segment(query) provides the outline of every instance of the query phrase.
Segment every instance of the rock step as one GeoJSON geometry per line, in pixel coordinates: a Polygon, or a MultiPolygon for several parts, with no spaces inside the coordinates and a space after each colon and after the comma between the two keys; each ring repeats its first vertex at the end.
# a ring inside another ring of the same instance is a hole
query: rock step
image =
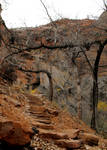
{"type": "Polygon", "coordinates": [[[80,148],[83,144],[82,145],[82,140],[78,139],[78,137],[80,130],[76,129],[74,129],[64,130],[62,134],[62,132],[58,132],[53,130],[50,130],[38,129],[39,131],[39,135],[41,138],[48,139],[53,139],[52,142],[53,140],[55,144],[61,147],[66,148],[75,149],[80,148]]]}
{"type": "Polygon", "coordinates": [[[43,111],[39,110],[34,109],[36,110],[32,110],[31,108],[26,110],[30,112],[33,114],[33,113],[36,114],[36,113],[39,114],[43,114],[43,111]]]}
{"type": "Polygon", "coordinates": [[[35,95],[30,95],[26,93],[26,96],[28,100],[28,102],[34,102],[34,103],[43,105],[44,104],[42,100],[40,100],[42,99],[35,95]]]}
{"type": "Polygon", "coordinates": [[[43,137],[44,138],[48,137],[46,138],[56,139],[73,139],[78,138],[80,130],[78,129],[74,129],[64,130],[63,132],[59,132],[52,130],[46,130],[40,129],[39,131],[39,135],[43,137]]]}
{"type": "Polygon", "coordinates": [[[39,128],[40,129],[44,129],[48,130],[51,129],[51,130],[55,128],[51,125],[46,124],[38,122],[34,122],[33,121],[32,126],[38,129],[39,128]]]}
{"type": "Polygon", "coordinates": [[[40,106],[34,104],[30,105],[32,104],[29,104],[30,109],[35,111],[36,110],[45,111],[44,105],[43,107],[42,105],[40,106]]]}
{"type": "Polygon", "coordinates": [[[50,118],[50,116],[46,114],[44,114],[40,112],[34,112],[30,111],[27,113],[29,113],[34,117],[46,118],[50,118]]]}
{"type": "Polygon", "coordinates": [[[33,104],[43,106],[44,104],[45,103],[41,102],[40,103],[34,100],[32,101],[33,100],[30,101],[29,99],[29,104],[33,104]]]}
{"type": "Polygon", "coordinates": [[[32,117],[36,120],[43,120],[50,121],[51,120],[50,117],[46,116],[45,117],[43,116],[44,117],[32,115],[32,117]]]}
{"type": "Polygon", "coordinates": [[[34,119],[35,123],[36,122],[47,124],[51,124],[51,121],[49,120],[42,119],[44,120],[36,119],[34,119]]]}
{"type": "Polygon", "coordinates": [[[87,133],[80,133],[79,136],[79,138],[83,140],[83,143],[91,146],[97,146],[99,142],[99,137],[93,134],[87,133]]]}
{"type": "Polygon", "coordinates": [[[28,115],[29,113],[29,117],[30,116],[36,121],[42,120],[48,122],[51,120],[49,116],[41,115],[37,115],[30,113],[27,112],[28,115]]]}
{"type": "Polygon", "coordinates": [[[34,118],[36,119],[49,120],[52,118],[48,115],[46,114],[31,112],[31,111],[27,111],[25,112],[34,118]]]}
{"type": "Polygon", "coordinates": [[[48,120],[50,119],[50,116],[43,114],[45,115],[33,113],[30,112],[30,115],[34,118],[44,118],[48,120]]]}
{"type": "Polygon", "coordinates": [[[40,108],[36,106],[35,108],[34,106],[32,107],[31,105],[29,111],[35,112],[39,112],[38,111],[42,113],[44,113],[45,110],[42,108],[38,109],[40,108]]]}
{"type": "Polygon", "coordinates": [[[30,107],[27,109],[25,110],[33,114],[44,114],[48,116],[58,116],[59,112],[55,110],[49,109],[45,109],[42,107],[41,109],[40,107],[38,108],[39,107],[35,108],[30,107]],[[39,110],[39,108],[40,108],[40,109],[39,110]]]}
{"type": "Polygon", "coordinates": [[[68,139],[62,139],[54,141],[55,144],[59,146],[64,148],[75,149],[81,149],[79,148],[83,145],[81,140],[76,140],[70,139],[66,140],[68,139]]]}

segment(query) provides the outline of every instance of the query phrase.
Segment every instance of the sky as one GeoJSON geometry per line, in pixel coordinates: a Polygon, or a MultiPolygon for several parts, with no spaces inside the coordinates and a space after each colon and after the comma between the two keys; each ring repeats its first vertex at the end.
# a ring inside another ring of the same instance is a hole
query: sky
{"type": "MultiPolygon", "coordinates": [[[[40,25],[46,24],[50,22],[49,17],[48,17],[44,8],[40,1],[41,0],[5,0],[7,3],[4,3],[4,0],[1,0],[0,1],[0,2],[3,6],[2,17],[4,20],[8,28],[23,27],[36,27],[40,25]]],[[[98,17],[103,11],[103,0],[42,0],[46,6],[50,15],[51,16],[53,20],[64,18],[75,19],[82,19],[90,17],[98,17]]]]}

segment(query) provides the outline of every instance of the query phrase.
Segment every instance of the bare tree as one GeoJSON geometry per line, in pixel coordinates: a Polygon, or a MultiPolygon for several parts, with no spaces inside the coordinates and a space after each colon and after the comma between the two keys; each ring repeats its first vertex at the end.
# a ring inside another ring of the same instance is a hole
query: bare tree
{"type": "Polygon", "coordinates": [[[57,27],[49,13],[47,8],[45,4],[42,0],[40,0],[41,3],[45,9],[46,12],[49,19],[53,26],[53,27],[57,28],[57,27]]]}
{"type": "Polygon", "coordinates": [[[57,26],[54,22],[50,14],[49,13],[49,12],[44,2],[42,1],[44,0],[40,0],[40,1],[44,8],[49,19],[51,24],[54,31],[54,43],[56,43],[57,31],[57,26]]]}

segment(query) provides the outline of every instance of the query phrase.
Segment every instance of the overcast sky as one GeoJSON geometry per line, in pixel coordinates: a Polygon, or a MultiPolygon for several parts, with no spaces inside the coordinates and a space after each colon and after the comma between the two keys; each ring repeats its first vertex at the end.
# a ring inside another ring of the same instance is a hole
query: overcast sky
{"type": "MultiPolygon", "coordinates": [[[[34,27],[40,25],[45,24],[49,22],[49,19],[43,6],[40,1],[41,0],[5,0],[9,3],[7,4],[5,3],[4,5],[3,0],[0,0],[0,1],[3,5],[3,9],[2,16],[6,23],[6,24],[9,28],[14,27],[21,27],[25,26],[29,27],[30,26],[34,27]]],[[[103,5],[102,0],[43,0],[44,3],[48,9],[49,12],[53,19],[53,20],[61,18],[80,19],[87,18],[87,16],[99,16],[102,12],[103,11],[102,9],[103,5]]]]}

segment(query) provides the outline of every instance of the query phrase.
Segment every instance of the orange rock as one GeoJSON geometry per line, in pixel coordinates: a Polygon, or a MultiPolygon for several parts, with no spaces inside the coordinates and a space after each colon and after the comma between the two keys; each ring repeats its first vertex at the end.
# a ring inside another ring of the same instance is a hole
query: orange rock
{"type": "Polygon", "coordinates": [[[59,131],[59,133],[51,130],[52,131],[48,130],[50,131],[46,130],[44,130],[40,129],[39,132],[39,134],[43,137],[55,139],[67,139],[68,137],[68,135],[64,133],[60,133],[59,131]]]}
{"type": "Polygon", "coordinates": [[[55,143],[56,144],[62,147],[69,148],[74,148],[72,149],[80,148],[82,144],[83,143],[79,140],[71,140],[73,139],[69,140],[62,139],[60,140],[56,140],[55,143]]]}
{"type": "Polygon", "coordinates": [[[33,131],[29,129],[25,128],[23,128],[25,127],[20,125],[22,124],[12,121],[3,121],[5,122],[0,122],[0,140],[2,140],[6,142],[10,145],[18,146],[22,146],[30,142],[31,138],[32,134],[33,136],[33,131]]]}
{"type": "Polygon", "coordinates": [[[64,131],[62,132],[67,134],[69,138],[73,139],[78,137],[80,130],[78,129],[67,129],[63,130],[64,131]]]}
{"type": "Polygon", "coordinates": [[[8,96],[2,95],[0,95],[0,140],[4,141],[10,145],[13,146],[21,146],[26,144],[30,142],[32,135],[34,134],[31,127],[30,120],[27,115],[26,116],[22,108],[20,106],[19,108],[15,107],[16,105],[16,103],[12,101],[14,100],[8,96]]]}
{"type": "Polygon", "coordinates": [[[44,137],[55,139],[73,139],[77,137],[79,133],[79,130],[77,129],[70,129],[72,130],[68,129],[70,130],[65,130],[62,132],[58,132],[50,130],[48,130],[50,131],[41,129],[39,130],[40,136],[41,134],[43,138],[44,137]]]}

